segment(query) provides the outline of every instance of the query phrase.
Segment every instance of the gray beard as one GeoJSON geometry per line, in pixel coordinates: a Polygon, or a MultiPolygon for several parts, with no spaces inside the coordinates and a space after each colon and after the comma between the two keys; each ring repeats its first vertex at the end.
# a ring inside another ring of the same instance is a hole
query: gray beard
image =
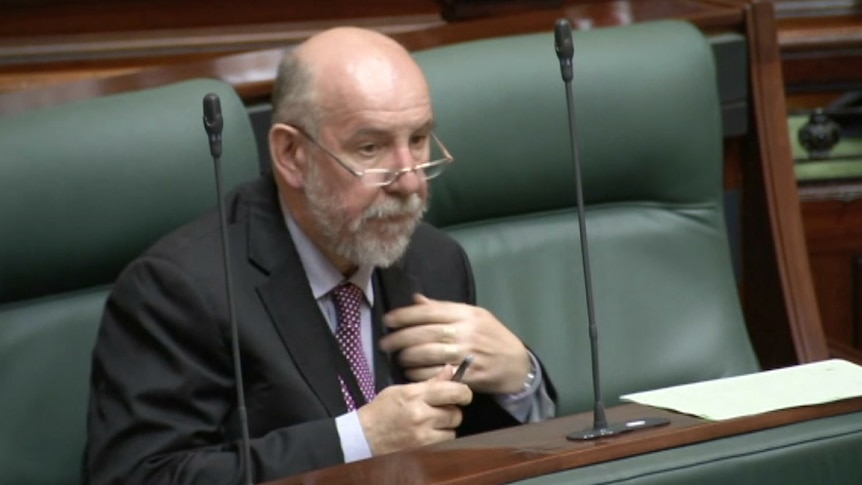
{"type": "Polygon", "coordinates": [[[388,267],[395,263],[406,251],[413,233],[427,207],[426,203],[415,192],[404,199],[389,196],[384,200],[365,209],[358,220],[350,221],[344,213],[339,211],[340,201],[337,193],[327,190],[318,173],[317,167],[311,164],[306,179],[306,195],[310,211],[327,248],[340,257],[360,266],[388,267]],[[407,215],[411,216],[404,222],[382,225],[373,223],[376,219],[407,215]]]}

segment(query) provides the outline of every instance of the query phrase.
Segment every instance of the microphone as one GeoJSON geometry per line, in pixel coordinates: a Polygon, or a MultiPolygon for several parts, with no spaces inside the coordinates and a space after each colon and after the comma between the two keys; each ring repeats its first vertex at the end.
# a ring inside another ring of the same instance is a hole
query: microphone
{"type": "Polygon", "coordinates": [[[600,379],[598,349],[598,333],[595,317],[584,209],[581,167],[579,158],[572,85],[573,73],[573,56],[574,52],[570,22],[565,18],[555,21],[555,50],[560,63],[561,74],[565,87],[569,121],[571,152],[574,165],[578,219],[580,236],[590,341],[592,375],[594,398],[594,420],[593,427],[568,434],[567,439],[575,441],[588,440],[615,435],[635,430],[668,424],[669,420],[662,418],[640,418],[620,423],[609,424],[606,417],[605,407],[602,398],[600,379]]]}
{"type": "Polygon", "coordinates": [[[220,221],[221,238],[225,279],[227,302],[231,332],[232,353],[238,406],[238,413],[242,435],[241,442],[241,465],[244,470],[245,485],[253,485],[251,469],[250,444],[240,355],[238,331],[235,312],[232,284],[229,243],[223,197],[220,157],[222,153],[222,135],[223,121],[218,94],[210,93],[203,98],[203,124],[209,139],[210,151],[213,158],[215,170],[216,192],[220,221]]]}
{"type": "MultiPolygon", "coordinates": [[[[203,99],[203,113],[204,111],[203,121],[205,130],[208,135],[211,155],[214,159],[220,157],[222,153],[222,140],[221,135],[223,127],[223,121],[220,104],[220,98],[215,93],[209,93],[203,99]]],[[[221,193],[219,193],[219,200],[221,200],[221,193]]],[[[217,166],[220,164],[216,161],[217,166]]]]}
{"type": "Polygon", "coordinates": [[[573,57],[574,51],[570,25],[567,19],[558,19],[555,24],[555,51],[560,63],[562,78],[565,83],[570,83],[573,78],[573,57]]]}

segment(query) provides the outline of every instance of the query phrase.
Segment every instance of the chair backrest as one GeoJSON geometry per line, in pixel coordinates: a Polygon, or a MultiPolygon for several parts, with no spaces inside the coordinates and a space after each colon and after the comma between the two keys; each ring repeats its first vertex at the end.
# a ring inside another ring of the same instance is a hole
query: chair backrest
{"type": "Polygon", "coordinates": [[[223,165],[225,185],[229,187],[258,173],[256,146],[249,121],[241,101],[231,86],[215,80],[195,80],[167,86],[73,103],[0,119],[0,228],[0,417],[0,484],[71,484],[80,481],[89,383],[90,356],[108,287],[126,264],[161,235],[216,204],[213,165],[202,123],[202,97],[210,91],[220,95],[225,123],[223,165]]]}
{"type": "MultiPolygon", "coordinates": [[[[613,405],[623,393],[755,371],[759,368],[749,340],[734,278],[722,206],[722,133],[715,70],[710,46],[700,32],[685,22],[661,21],[575,33],[573,89],[584,191],[586,224],[600,352],[600,366],[605,402],[613,405]]],[[[551,33],[489,39],[417,52],[415,56],[427,74],[433,95],[439,136],[457,159],[448,172],[434,181],[427,220],[447,230],[464,245],[474,269],[479,304],[490,309],[520,335],[543,360],[559,390],[561,414],[590,409],[593,400],[587,316],[565,91],[551,33]]]]}

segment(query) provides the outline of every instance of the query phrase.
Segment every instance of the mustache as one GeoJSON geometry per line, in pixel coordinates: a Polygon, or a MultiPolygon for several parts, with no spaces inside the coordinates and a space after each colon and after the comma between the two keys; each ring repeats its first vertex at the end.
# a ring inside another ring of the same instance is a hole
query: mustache
{"type": "Polygon", "coordinates": [[[425,212],[427,205],[418,194],[414,193],[403,199],[395,198],[388,198],[379,203],[366,208],[362,215],[362,219],[367,220],[379,218],[420,215],[425,212]]]}

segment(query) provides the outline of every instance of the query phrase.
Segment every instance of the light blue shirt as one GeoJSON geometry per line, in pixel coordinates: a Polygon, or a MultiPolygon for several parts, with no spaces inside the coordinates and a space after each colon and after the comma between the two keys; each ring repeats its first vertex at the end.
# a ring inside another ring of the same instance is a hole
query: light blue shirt
{"type": "MultiPolygon", "coordinates": [[[[313,294],[331,330],[336,331],[337,319],[335,305],[330,294],[333,289],[345,281],[344,277],[314,244],[290,216],[284,204],[282,204],[286,224],[298,253],[313,294]]],[[[534,422],[553,417],[555,411],[555,407],[546,390],[536,358],[530,353],[536,373],[528,388],[519,394],[497,396],[497,400],[510,414],[521,422],[534,422]]],[[[355,273],[347,280],[361,289],[364,297],[360,310],[361,338],[364,354],[373,376],[374,370],[371,309],[374,303],[374,294],[372,282],[374,267],[359,267],[355,273]]],[[[372,453],[362,428],[356,411],[352,411],[335,418],[336,425],[345,461],[350,462],[371,457],[372,453]]]]}

